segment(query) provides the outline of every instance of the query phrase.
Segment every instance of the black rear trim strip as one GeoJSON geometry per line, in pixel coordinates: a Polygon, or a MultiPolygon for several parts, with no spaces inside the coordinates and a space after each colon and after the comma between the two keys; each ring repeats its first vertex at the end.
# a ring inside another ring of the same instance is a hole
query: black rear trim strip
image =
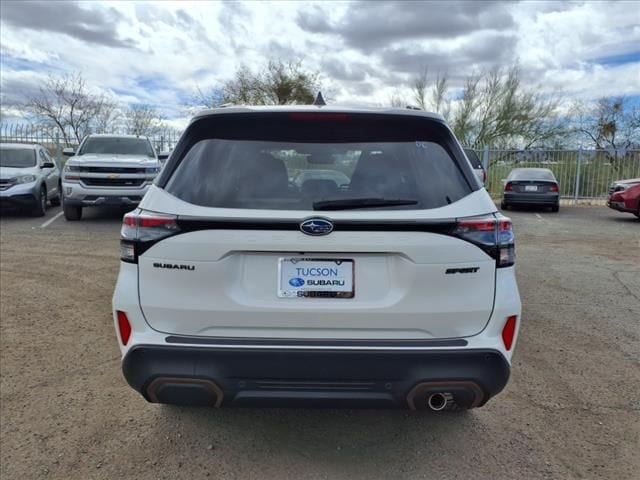
{"type": "MultiPolygon", "coordinates": [[[[300,220],[278,219],[251,220],[241,219],[237,220],[231,219],[208,219],[204,218],[179,216],[177,222],[181,232],[212,229],[231,230],[277,230],[296,231],[300,230],[300,220]]],[[[431,222],[427,221],[397,220],[387,221],[332,220],[333,226],[333,231],[409,231],[443,233],[450,233],[457,223],[455,219],[446,219],[431,222]]]]}
{"type": "Polygon", "coordinates": [[[270,338],[258,339],[219,337],[199,337],[170,335],[165,338],[166,343],[173,344],[216,345],[223,345],[234,346],[239,345],[262,346],[288,346],[301,347],[308,346],[347,347],[351,346],[356,347],[460,347],[467,346],[468,342],[464,339],[430,340],[351,340],[328,340],[324,339],[300,340],[270,338]]]}

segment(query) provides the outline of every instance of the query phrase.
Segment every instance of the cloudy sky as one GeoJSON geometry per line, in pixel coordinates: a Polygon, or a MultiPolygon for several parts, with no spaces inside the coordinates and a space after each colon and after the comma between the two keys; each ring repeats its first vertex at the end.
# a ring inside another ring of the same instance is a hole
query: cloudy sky
{"type": "Polygon", "coordinates": [[[0,82],[2,102],[6,105],[33,91],[48,74],[81,71],[93,89],[110,93],[124,103],[142,102],[155,105],[176,125],[184,124],[187,105],[198,87],[208,90],[230,78],[241,63],[256,68],[271,58],[302,60],[305,68],[320,72],[323,88],[335,103],[386,104],[393,93],[405,91],[415,76],[426,67],[431,73],[447,72],[456,90],[466,75],[519,61],[525,84],[544,92],[561,91],[565,99],[592,99],[603,96],[625,95],[640,98],[640,4],[635,1],[596,2],[525,1],[321,2],[124,2],[1,1],[0,6],[0,82]]]}

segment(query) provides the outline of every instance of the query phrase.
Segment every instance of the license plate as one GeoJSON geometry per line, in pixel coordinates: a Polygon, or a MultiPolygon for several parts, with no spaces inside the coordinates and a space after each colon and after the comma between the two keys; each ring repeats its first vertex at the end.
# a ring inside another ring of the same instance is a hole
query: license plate
{"type": "Polygon", "coordinates": [[[525,187],[525,191],[532,192],[536,192],[538,191],[538,187],[535,185],[526,185],[525,187]]]}
{"type": "Polygon", "coordinates": [[[303,258],[279,258],[279,264],[278,297],[285,298],[354,298],[354,261],[350,259],[325,259],[303,258]]]}

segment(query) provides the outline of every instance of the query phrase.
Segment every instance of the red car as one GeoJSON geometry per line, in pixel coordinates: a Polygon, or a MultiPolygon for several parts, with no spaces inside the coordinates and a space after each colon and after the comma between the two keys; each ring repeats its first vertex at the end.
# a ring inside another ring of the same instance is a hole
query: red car
{"type": "Polygon", "coordinates": [[[623,212],[633,213],[640,218],[640,179],[632,179],[614,182],[614,183],[610,189],[610,195],[607,204],[610,208],[623,212]]]}

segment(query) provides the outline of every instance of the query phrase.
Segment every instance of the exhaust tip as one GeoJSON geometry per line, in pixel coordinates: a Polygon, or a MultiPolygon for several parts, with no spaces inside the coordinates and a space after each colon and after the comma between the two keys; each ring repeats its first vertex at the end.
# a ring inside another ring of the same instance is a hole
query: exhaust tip
{"type": "Polygon", "coordinates": [[[207,406],[220,407],[224,396],[222,391],[219,386],[212,381],[205,379],[177,377],[158,377],[151,382],[146,391],[148,400],[154,403],[159,403],[190,406],[207,406]]]}
{"type": "Polygon", "coordinates": [[[434,393],[429,396],[427,403],[430,409],[434,411],[440,411],[446,408],[452,395],[440,393],[434,393]]]}

